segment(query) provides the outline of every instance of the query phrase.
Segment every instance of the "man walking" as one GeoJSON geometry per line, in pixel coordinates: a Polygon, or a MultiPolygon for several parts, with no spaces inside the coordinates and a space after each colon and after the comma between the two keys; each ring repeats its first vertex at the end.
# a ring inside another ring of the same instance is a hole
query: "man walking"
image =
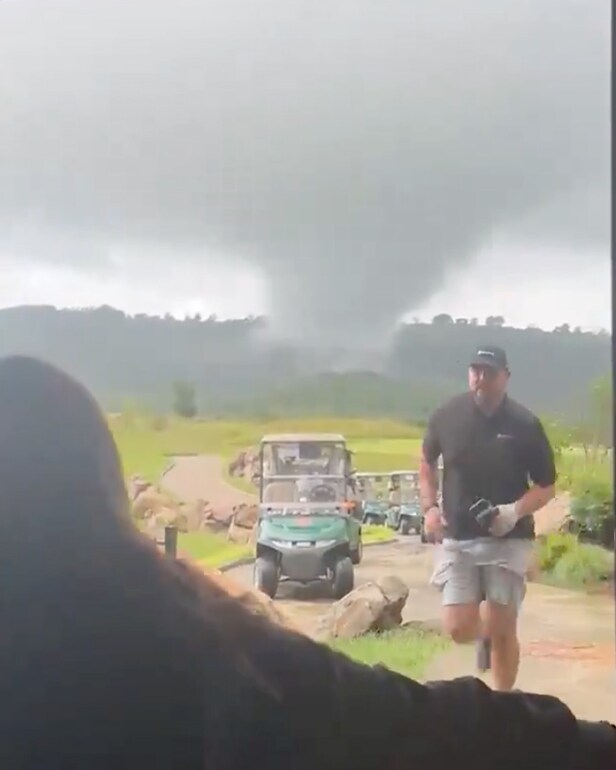
{"type": "Polygon", "coordinates": [[[535,536],[533,514],[553,497],[556,475],[553,452],[539,419],[527,409],[509,397],[506,392],[510,375],[506,352],[496,346],[482,346],[476,350],[469,367],[469,392],[456,396],[438,409],[430,418],[423,443],[423,454],[420,466],[420,490],[426,535],[443,541],[431,581],[442,593],[444,628],[456,643],[469,643],[483,636],[491,642],[491,664],[496,690],[511,690],[515,684],[519,663],[519,647],[517,637],[517,615],[525,593],[525,576],[535,536]],[[492,523],[484,530],[473,515],[472,506],[480,500],[488,500],[494,507],[492,523]],[[438,505],[438,459],[443,459],[442,512],[438,505]],[[481,598],[485,598],[485,613],[480,617],[481,598]]]}

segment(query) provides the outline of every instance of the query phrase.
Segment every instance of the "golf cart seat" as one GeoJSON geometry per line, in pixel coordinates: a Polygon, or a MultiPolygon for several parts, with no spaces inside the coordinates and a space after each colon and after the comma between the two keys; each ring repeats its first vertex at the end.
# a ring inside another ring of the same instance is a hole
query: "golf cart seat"
{"type": "Polygon", "coordinates": [[[267,484],[263,491],[263,503],[276,503],[297,502],[297,491],[295,482],[291,481],[280,481],[267,484]]]}

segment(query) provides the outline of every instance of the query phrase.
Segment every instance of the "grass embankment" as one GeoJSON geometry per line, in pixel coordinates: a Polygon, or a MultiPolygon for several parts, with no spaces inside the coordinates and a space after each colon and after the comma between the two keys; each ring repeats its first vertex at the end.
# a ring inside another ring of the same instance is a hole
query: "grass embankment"
{"type": "MultiPolygon", "coordinates": [[[[336,432],[344,434],[352,450],[356,451],[355,462],[359,470],[392,470],[411,467],[416,464],[422,433],[417,427],[387,420],[329,419],[248,422],[183,420],[176,418],[148,418],[131,415],[124,415],[110,419],[110,424],[121,453],[127,476],[137,473],[154,480],[164,471],[169,458],[175,455],[200,454],[217,454],[227,461],[242,449],[256,445],[264,433],[289,432],[336,432]]],[[[234,483],[252,491],[249,482],[233,479],[234,483]]]]}
{"type": "Polygon", "coordinates": [[[191,532],[187,533],[180,533],[178,537],[178,553],[186,555],[196,563],[211,567],[218,568],[234,561],[252,556],[253,551],[251,547],[230,542],[224,536],[212,533],[202,532],[191,532]]]}
{"type": "Polygon", "coordinates": [[[358,661],[368,665],[382,665],[405,676],[415,679],[421,679],[428,665],[436,655],[446,651],[450,645],[448,640],[434,633],[402,628],[380,634],[369,634],[348,640],[337,640],[331,644],[332,648],[358,661]]]}

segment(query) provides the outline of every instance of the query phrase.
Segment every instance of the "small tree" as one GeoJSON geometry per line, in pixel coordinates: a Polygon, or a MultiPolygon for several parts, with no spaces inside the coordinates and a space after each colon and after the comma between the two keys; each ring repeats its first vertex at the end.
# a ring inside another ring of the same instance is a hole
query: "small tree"
{"type": "Polygon", "coordinates": [[[187,419],[192,419],[197,415],[196,392],[193,384],[185,381],[176,381],[173,385],[174,398],[173,407],[175,413],[180,416],[187,419]]]}

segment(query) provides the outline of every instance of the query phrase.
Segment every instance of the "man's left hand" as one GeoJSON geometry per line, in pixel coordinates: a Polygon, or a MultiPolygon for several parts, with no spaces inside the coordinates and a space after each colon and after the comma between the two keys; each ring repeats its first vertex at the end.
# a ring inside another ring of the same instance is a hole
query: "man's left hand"
{"type": "Polygon", "coordinates": [[[503,537],[513,530],[519,520],[518,509],[517,503],[511,503],[497,506],[498,512],[490,527],[490,533],[496,537],[503,537]]]}

